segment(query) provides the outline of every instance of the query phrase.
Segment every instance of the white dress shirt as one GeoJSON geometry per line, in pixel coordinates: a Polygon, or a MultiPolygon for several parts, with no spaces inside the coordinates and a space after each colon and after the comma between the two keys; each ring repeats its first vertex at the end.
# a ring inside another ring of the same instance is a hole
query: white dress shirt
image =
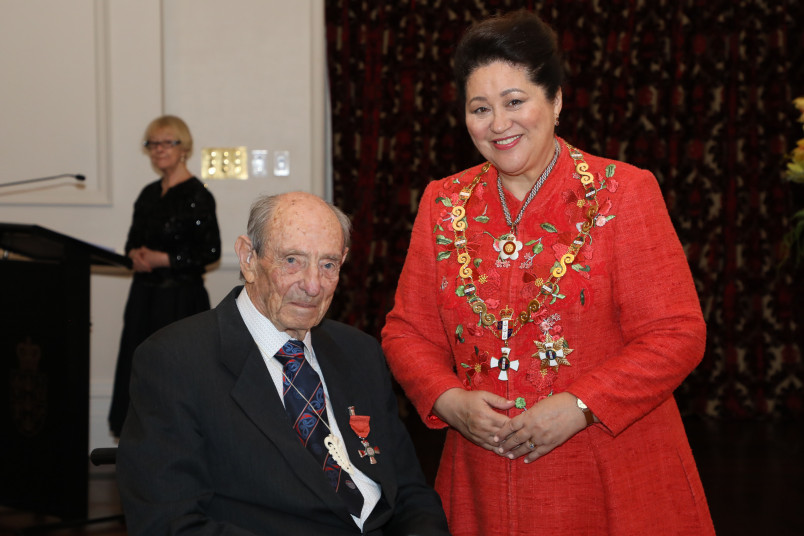
{"type": "MultiPolygon", "coordinates": [[[[274,383],[275,388],[283,402],[283,368],[280,362],[274,357],[281,347],[292,338],[286,333],[278,331],[271,321],[261,314],[252,303],[245,289],[240,292],[236,301],[238,309],[250,333],[257,345],[274,383]]],[[[360,517],[351,516],[362,531],[364,523],[380,499],[381,489],[379,485],[353,466],[353,470],[350,475],[355,484],[362,494],[364,501],[360,517]]],[[[305,358],[319,375],[321,379],[326,399],[326,408],[329,416],[334,416],[334,412],[327,389],[325,380],[312,348],[311,334],[308,329],[304,342],[305,358]]],[[[337,420],[333,417],[328,418],[331,433],[337,437],[343,442],[343,437],[337,426],[337,420]]],[[[349,452],[344,452],[347,457],[349,452]]]]}

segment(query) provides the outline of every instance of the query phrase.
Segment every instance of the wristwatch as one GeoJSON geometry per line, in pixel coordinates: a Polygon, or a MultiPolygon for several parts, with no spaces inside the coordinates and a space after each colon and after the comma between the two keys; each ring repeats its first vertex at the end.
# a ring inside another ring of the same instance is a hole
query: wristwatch
{"type": "Polygon", "coordinates": [[[576,397],[576,404],[579,409],[583,412],[587,423],[587,427],[594,423],[594,416],[592,412],[586,405],[582,400],[576,397]]]}

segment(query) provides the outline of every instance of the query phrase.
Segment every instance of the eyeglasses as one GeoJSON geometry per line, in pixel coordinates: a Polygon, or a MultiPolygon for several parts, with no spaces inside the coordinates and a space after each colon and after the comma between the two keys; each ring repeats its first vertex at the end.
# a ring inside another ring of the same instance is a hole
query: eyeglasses
{"type": "Polygon", "coordinates": [[[159,147],[166,149],[177,146],[182,142],[180,140],[176,140],[154,141],[149,140],[144,143],[144,147],[149,150],[153,150],[159,147]]]}

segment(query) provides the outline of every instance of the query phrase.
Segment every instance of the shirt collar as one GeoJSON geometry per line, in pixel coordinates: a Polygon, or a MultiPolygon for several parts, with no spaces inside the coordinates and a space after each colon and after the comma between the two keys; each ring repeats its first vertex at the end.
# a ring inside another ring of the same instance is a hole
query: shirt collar
{"type": "MultiPolygon", "coordinates": [[[[267,354],[271,356],[275,354],[286,342],[293,338],[286,333],[279,331],[270,320],[260,313],[254,305],[244,287],[237,298],[236,303],[242,318],[252,337],[260,348],[267,354]]],[[[305,345],[307,356],[311,353],[312,346],[311,337],[311,330],[307,330],[304,340],[302,341],[305,345]]]]}

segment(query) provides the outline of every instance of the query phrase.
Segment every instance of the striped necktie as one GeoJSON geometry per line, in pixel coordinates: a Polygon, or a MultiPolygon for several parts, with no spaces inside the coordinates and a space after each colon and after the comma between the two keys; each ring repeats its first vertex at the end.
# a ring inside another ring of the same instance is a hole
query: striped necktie
{"type": "Polygon", "coordinates": [[[327,478],[338,494],[345,502],[350,514],[359,517],[363,506],[363,497],[348,473],[343,470],[330,455],[324,442],[329,432],[325,395],[320,377],[304,356],[304,346],[301,341],[290,339],[274,356],[283,366],[283,397],[286,411],[302,443],[320,464],[327,478]]]}

